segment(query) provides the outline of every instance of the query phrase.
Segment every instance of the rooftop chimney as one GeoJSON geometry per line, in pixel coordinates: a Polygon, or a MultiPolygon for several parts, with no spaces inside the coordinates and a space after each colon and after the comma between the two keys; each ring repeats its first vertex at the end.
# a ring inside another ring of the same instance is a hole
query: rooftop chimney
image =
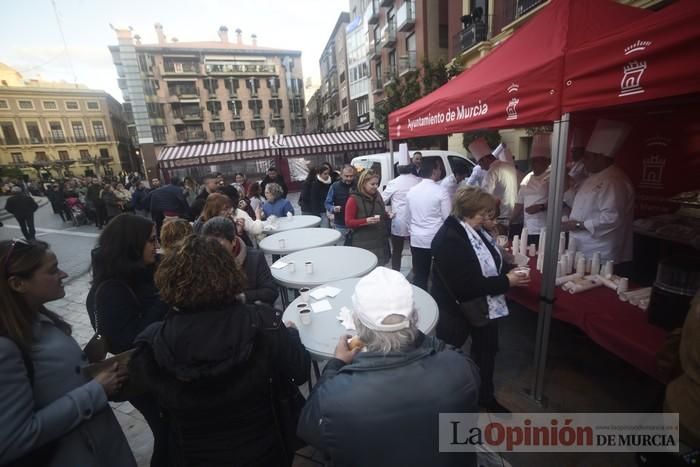
{"type": "Polygon", "coordinates": [[[221,25],[218,31],[218,35],[222,43],[227,43],[229,42],[228,31],[228,27],[221,25]]]}
{"type": "Polygon", "coordinates": [[[235,32],[236,32],[236,38],[237,44],[241,45],[242,43],[242,30],[239,28],[237,28],[235,32]]]}
{"type": "Polygon", "coordinates": [[[256,34],[252,34],[251,36],[252,42],[252,46],[255,47],[257,46],[257,36],[256,34]]]}
{"type": "Polygon", "coordinates": [[[163,28],[162,24],[158,23],[155,23],[154,27],[156,31],[158,42],[158,44],[165,44],[166,42],[166,36],[164,35],[163,28]]]}

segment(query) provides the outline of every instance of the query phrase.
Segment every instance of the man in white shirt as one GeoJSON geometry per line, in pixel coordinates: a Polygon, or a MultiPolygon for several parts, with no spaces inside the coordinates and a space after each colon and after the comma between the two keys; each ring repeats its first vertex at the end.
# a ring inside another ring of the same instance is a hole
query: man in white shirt
{"type": "Polygon", "coordinates": [[[614,165],[614,157],[631,129],[629,125],[621,122],[599,120],[589,141],[583,157],[583,163],[589,176],[583,182],[576,193],[569,220],[562,223],[562,230],[570,232],[579,251],[589,258],[596,252],[601,252],[601,261],[613,260],[617,264],[632,260],[632,227],[634,207],[634,189],[627,175],[614,165]]]}
{"type": "Polygon", "coordinates": [[[490,148],[484,138],[478,138],[469,145],[469,151],[474,156],[478,163],[486,172],[481,187],[486,191],[494,196],[499,202],[500,213],[499,218],[509,219],[517,198],[518,184],[517,171],[513,164],[499,160],[494,157],[490,148]]]}
{"type": "Polygon", "coordinates": [[[449,215],[451,210],[451,202],[447,190],[437,182],[443,177],[444,171],[441,159],[436,159],[433,164],[424,163],[421,167],[419,175],[424,179],[418,184],[409,190],[407,197],[410,240],[414,276],[413,284],[427,291],[428,280],[432,262],[431,243],[435,235],[449,215]]]}
{"type": "Polygon", "coordinates": [[[409,190],[421,182],[421,178],[413,174],[411,165],[399,165],[398,169],[399,173],[398,177],[391,180],[387,185],[382,193],[382,197],[385,205],[390,205],[394,216],[392,220],[391,227],[392,263],[392,269],[399,271],[401,267],[401,259],[404,243],[404,239],[409,236],[409,227],[407,221],[407,195],[409,190]]]}
{"type": "Polygon", "coordinates": [[[528,231],[528,244],[537,243],[541,229],[546,226],[546,215],[549,185],[549,168],[551,157],[551,133],[539,134],[534,135],[530,156],[531,165],[533,170],[526,175],[521,182],[517,200],[510,218],[511,226],[518,223],[524,212],[524,225],[528,231]]]}
{"type": "Polygon", "coordinates": [[[451,201],[458,187],[465,184],[465,180],[467,177],[469,170],[467,163],[461,160],[456,160],[452,168],[453,172],[451,175],[445,177],[440,183],[447,191],[451,201]]]}

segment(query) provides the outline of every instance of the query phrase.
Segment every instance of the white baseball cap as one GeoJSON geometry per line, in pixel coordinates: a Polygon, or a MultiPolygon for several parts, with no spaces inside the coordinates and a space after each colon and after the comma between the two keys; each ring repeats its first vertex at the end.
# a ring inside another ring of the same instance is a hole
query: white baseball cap
{"type": "Polygon", "coordinates": [[[367,328],[378,331],[393,332],[408,328],[410,324],[410,316],[413,312],[414,305],[413,298],[413,287],[400,272],[383,267],[378,267],[357,282],[352,299],[355,317],[367,328]],[[399,315],[406,318],[400,322],[395,324],[386,324],[382,322],[390,315],[399,315]]]}

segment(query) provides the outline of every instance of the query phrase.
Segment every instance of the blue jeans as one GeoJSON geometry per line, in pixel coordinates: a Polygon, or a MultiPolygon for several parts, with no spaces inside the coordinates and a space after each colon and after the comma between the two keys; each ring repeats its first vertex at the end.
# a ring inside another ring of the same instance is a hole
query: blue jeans
{"type": "Polygon", "coordinates": [[[345,226],[341,226],[337,224],[334,224],[333,228],[341,233],[341,237],[338,244],[342,245],[346,242],[345,241],[347,235],[350,230],[345,226]]]}

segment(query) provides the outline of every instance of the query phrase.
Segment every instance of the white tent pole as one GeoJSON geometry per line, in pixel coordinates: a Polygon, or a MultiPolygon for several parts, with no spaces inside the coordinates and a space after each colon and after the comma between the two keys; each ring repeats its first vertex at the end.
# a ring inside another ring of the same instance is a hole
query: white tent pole
{"type": "Polygon", "coordinates": [[[569,127],[569,113],[561,115],[561,120],[554,122],[552,147],[553,151],[553,156],[551,161],[546,226],[545,254],[544,258],[537,331],[535,345],[534,374],[531,396],[539,403],[543,403],[544,381],[550,332],[551,317],[554,300],[556,269],[558,258],[558,239],[560,235],[563,200],[563,190],[566,174],[567,147],[569,127]]]}

